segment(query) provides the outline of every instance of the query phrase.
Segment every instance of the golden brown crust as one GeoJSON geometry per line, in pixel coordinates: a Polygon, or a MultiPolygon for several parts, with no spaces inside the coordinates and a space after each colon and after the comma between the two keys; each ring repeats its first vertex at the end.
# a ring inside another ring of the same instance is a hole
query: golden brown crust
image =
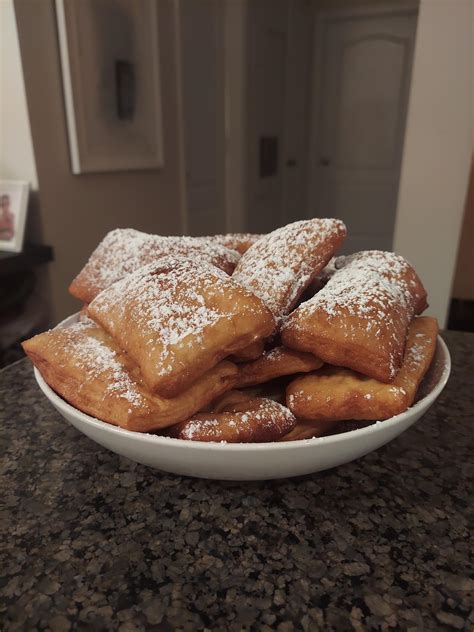
{"type": "Polygon", "coordinates": [[[264,352],[265,344],[263,340],[258,340],[245,348],[234,354],[233,355],[232,359],[238,362],[247,362],[255,360],[261,357],[264,352]]]}
{"type": "Polygon", "coordinates": [[[214,401],[209,409],[214,413],[218,413],[229,410],[229,407],[233,407],[237,404],[241,404],[250,400],[255,399],[255,396],[244,391],[236,390],[229,390],[214,401]]]}
{"type": "Polygon", "coordinates": [[[130,229],[116,229],[108,233],[96,248],[83,268],[72,282],[69,288],[71,294],[82,301],[89,303],[103,290],[143,266],[154,263],[164,257],[172,255],[188,257],[214,265],[228,274],[232,273],[239,259],[237,252],[229,249],[220,243],[200,238],[153,235],[130,229]]]}
{"type": "Polygon", "coordinates": [[[164,259],[158,264],[143,268],[102,292],[88,307],[88,314],[110,334],[139,367],[148,388],[164,397],[174,397],[186,389],[201,375],[224,358],[271,334],[274,328],[274,321],[271,314],[261,301],[214,267],[174,257],[164,259]]]}
{"type": "Polygon", "coordinates": [[[313,438],[323,436],[330,433],[335,427],[337,422],[325,420],[306,420],[298,419],[294,428],[287,434],[281,437],[278,441],[294,441],[313,438]]]}
{"type": "Polygon", "coordinates": [[[76,408],[103,421],[131,430],[145,432],[165,427],[187,418],[234,385],[237,377],[237,369],[234,364],[224,361],[203,375],[186,391],[174,399],[165,399],[150,393],[144,384],[138,369],[126,354],[122,353],[112,339],[102,330],[90,321],[77,323],[69,328],[57,329],[38,335],[23,343],[23,348],[51,388],[76,408]]]}
{"type": "Polygon", "coordinates": [[[408,405],[411,406],[415,399],[418,388],[420,384],[431,364],[436,350],[439,327],[436,318],[425,316],[424,317],[418,316],[412,322],[409,328],[403,364],[394,381],[393,385],[404,390],[408,396],[408,405]]]}
{"type": "Polygon", "coordinates": [[[377,251],[366,251],[345,258],[344,266],[333,274],[325,286],[311,299],[301,305],[290,315],[282,328],[282,340],[288,347],[312,353],[329,364],[346,367],[383,382],[391,382],[402,363],[408,325],[416,312],[426,306],[426,292],[414,270],[404,259],[394,254],[377,251]]]}
{"type": "Polygon", "coordinates": [[[280,437],[289,432],[296,422],[295,418],[287,408],[278,403],[268,399],[258,398],[251,398],[244,401],[234,401],[223,408],[217,413],[202,413],[194,416],[190,419],[177,425],[169,431],[171,436],[182,439],[198,441],[235,443],[268,442],[277,441],[280,437]]]}
{"type": "Polygon", "coordinates": [[[264,383],[279,377],[299,373],[304,373],[318,369],[323,365],[322,361],[311,354],[290,349],[286,347],[280,346],[266,352],[258,359],[247,364],[239,365],[240,373],[238,387],[249,386],[264,383]]]}
{"type": "Polygon", "coordinates": [[[287,405],[298,418],[312,420],[381,420],[389,418],[404,411],[413,403],[419,385],[429,367],[434,355],[438,330],[437,320],[429,317],[418,317],[413,320],[409,330],[404,360],[401,368],[391,384],[387,384],[348,369],[330,366],[326,366],[318,372],[297,378],[288,385],[287,392],[287,405]]]}
{"type": "Polygon", "coordinates": [[[315,218],[292,223],[276,230],[258,240],[241,258],[233,274],[233,278],[264,301],[271,311],[278,324],[290,312],[310,282],[321,271],[341,245],[346,235],[346,228],[340,220],[315,218]]]}

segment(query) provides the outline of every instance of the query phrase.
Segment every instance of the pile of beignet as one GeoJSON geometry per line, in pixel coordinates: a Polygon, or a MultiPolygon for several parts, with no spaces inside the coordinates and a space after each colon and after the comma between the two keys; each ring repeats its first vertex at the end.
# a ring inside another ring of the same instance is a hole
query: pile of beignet
{"type": "Polygon", "coordinates": [[[435,351],[438,328],[436,319],[418,316],[427,307],[426,292],[414,269],[401,257],[391,252],[371,251],[335,257],[347,234],[344,224],[336,219],[316,219],[295,222],[265,235],[235,234],[193,238],[149,235],[130,229],[117,229],[106,235],[69,288],[71,293],[85,304],[77,323],[48,331],[23,342],[23,348],[49,385],[72,406],[99,419],[132,431],[152,432],[180,439],[219,442],[262,442],[306,439],[341,431],[355,420],[366,422],[384,420],[406,410],[414,402],[418,386],[429,367],[435,351]]]}

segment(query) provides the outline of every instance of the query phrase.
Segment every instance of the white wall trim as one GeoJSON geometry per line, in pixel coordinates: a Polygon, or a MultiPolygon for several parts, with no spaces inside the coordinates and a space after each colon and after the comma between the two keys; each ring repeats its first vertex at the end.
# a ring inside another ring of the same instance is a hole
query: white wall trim
{"type": "Polygon", "coordinates": [[[72,80],[70,72],[70,64],[66,22],[64,0],[56,0],[56,13],[62,78],[65,104],[66,118],[69,138],[70,150],[71,166],[73,174],[78,174],[81,172],[80,163],[78,138],[75,115],[74,106],[72,84],[72,80]]]}
{"type": "Polygon", "coordinates": [[[403,159],[402,163],[394,242],[394,249],[409,259],[418,272],[427,289],[430,306],[428,313],[437,317],[441,327],[445,326],[450,298],[469,175],[472,150],[472,45],[473,29],[471,0],[457,0],[455,8],[450,0],[421,0],[403,159]]]}

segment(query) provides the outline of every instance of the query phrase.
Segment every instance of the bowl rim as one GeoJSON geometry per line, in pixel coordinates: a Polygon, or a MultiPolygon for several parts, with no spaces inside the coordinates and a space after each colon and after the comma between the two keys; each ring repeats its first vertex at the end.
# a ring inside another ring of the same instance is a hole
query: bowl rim
{"type": "MultiPolygon", "coordinates": [[[[271,450],[299,449],[310,445],[330,445],[335,444],[374,433],[382,432],[415,415],[420,411],[426,410],[432,405],[444,388],[449,378],[451,371],[451,359],[448,347],[439,334],[437,340],[437,352],[439,344],[443,360],[443,368],[439,379],[430,392],[412,406],[405,411],[384,421],[377,421],[366,427],[347,431],[338,434],[291,441],[281,441],[262,443],[243,443],[203,442],[174,438],[128,430],[100,420],[89,415],[74,407],[61,397],[46,383],[39,370],[34,366],[35,378],[41,390],[48,400],[58,409],[76,418],[77,420],[109,433],[121,435],[142,443],[202,450],[237,452],[271,450]]],[[[74,314],[57,325],[59,327],[72,321],[79,314],[74,314]]]]}

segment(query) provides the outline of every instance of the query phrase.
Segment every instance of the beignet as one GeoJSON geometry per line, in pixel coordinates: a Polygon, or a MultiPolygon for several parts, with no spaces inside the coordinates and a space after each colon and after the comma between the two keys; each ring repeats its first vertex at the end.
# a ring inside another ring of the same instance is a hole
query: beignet
{"type": "Polygon", "coordinates": [[[384,420],[402,412],[413,404],[418,387],[432,361],[436,346],[438,327],[436,319],[429,317],[416,317],[410,325],[403,363],[394,380],[390,385],[347,369],[327,365],[319,371],[297,378],[287,386],[287,405],[299,419],[315,420],[315,426],[321,421],[354,420],[384,420]]]}
{"type": "Polygon", "coordinates": [[[315,370],[321,367],[323,363],[312,354],[297,351],[281,346],[266,352],[259,358],[255,361],[239,365],[240,373],[238,384],[238,388],[242,387],[264,383],[279,377],[299,373],[304,373],[315,370]]]}
{"type": "Polygon", "coordinates": [[[82,301],[89,303],[104,289],[145,265],[153,263],[165,256],[175,255],[188,257],[214,265],[229,274],[233,271],[240,257],[236,250],[231,250],[216,242],[200,238],[156,235],[144,233],[133,229],[115,229],[107,234],[94,251],[86,264],[70,285],[69,290],[71,294],[82,301]]]}
{"type": "Polygon", "coordinates": [[[205,240],[222,245],[229,249],[237,251],[241,255],[245,253],[252,245],[263,236],[259,234],[243,233],[229,233],[223,234],[211,235],[199,238],[205,240]]]}
{"type": "Polygon", "coordinates": [[[40,334],[23,343],[23,348],[50,387],[76,408],[103,421],[134,431],[147,432],[168,426],[187,418],[208,404],[235,384],[238,371],[234,364],[224,361],[205,373],[187,390],[174,399],[165,399],[151,393],[145,385],[138,369],[127,354],[123,353],[109,335],[91,321],[87,320],[76,323],[69,327],[56,329],[40,334]]]}
{"type": "Polygon", "coordinates": [[[278,441],[294,441],[313,438],[323,436],[330,433],[336,427],[336,422],[325,420],[309,420],[297,419],[297,422],[294,428],[287,434],[281,437],[278,441]]]}
{"type": "Polygon", "coordinates": [[[426,309],[426,292],[416,273],[406,260],[394,253],[378,251],[366,251],[344,258],[344,265],[331,276],[326,285],[309,300],[299,306],[288,318],[282,327],[281,335],[284,344],[291,348],[312,353],[329,364],[346,367],[383,382],[389,382],[393,380],[402,363],[408,326],[414,315],[426,309]]]}
{"type": "Polygon", "coordinates": [[[271,334],[275,325],[271,313],[259,299],[236,283],[222,271],[210,265],[176,257],[167,257],[126,277],[98,295],[88,307],[88,314],[114,338],[140,368],[144,380],[150,390],[164,397],[174,397],[186,389],[203,373],[215,365],[222,359],[271,334]]]}
{"type": "Polygon", "coordinates": [[[311,280],[318,275],[340,246],[346,235],[346,228],[342,221],[334,219],[321,219],[317,218],[292,223],[263,236],[247,250],[238,263],[233,274],[233,279],[241,284],[263,300],[274,316],[278,324],[290,312],[311,280]]]}
{"type": "Polygon", "coordinates": [[[170,435],[177,438],[198,441],[237,443],[264,442],[277,441],[280,437],[289,432],[296,423],[296,419],[286,407],[270,399],[258,398],[251,398],[244,401],[235,401],[222,408],[221,412],[200,413],[170,429],[170,435]]]}

